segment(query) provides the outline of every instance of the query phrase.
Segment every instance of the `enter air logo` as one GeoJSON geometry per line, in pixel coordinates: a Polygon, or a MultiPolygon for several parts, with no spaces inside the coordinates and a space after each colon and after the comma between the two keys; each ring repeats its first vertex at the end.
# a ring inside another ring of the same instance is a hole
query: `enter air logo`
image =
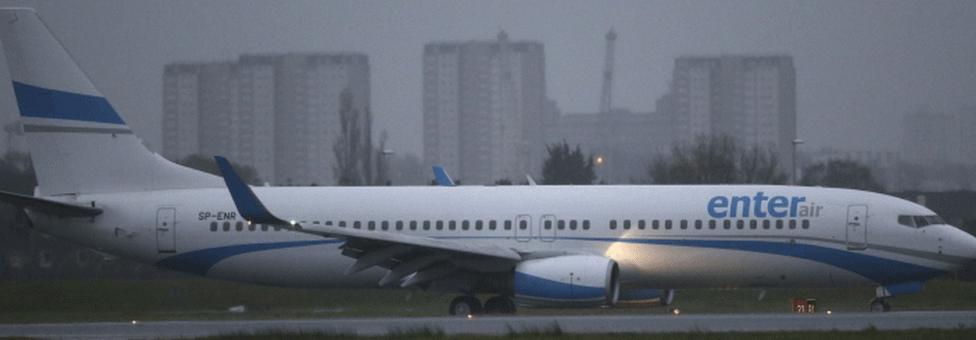
{"type": "Polygon", "coordinates": [[[752,196],[715,196],[708,201],[707,212],[713,218],[747,218],[751,217],[760,218],[772,217],[776,218],[819,217],[824,206],[808,202],[806,196],[767,196],[761,191],[752,196]]]}

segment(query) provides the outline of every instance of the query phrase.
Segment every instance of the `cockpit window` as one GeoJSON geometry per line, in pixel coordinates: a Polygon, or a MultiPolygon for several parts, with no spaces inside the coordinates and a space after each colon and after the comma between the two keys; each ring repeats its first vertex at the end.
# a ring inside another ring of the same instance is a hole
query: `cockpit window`
{"type": "Polygon", "coordinates": [[[918,228],[922,228],[930,225],[945,224],[945,221],[940,217],[936,215],[913,216],[907,215],[899,215],[898,218],[898,223],[909,227],[918,228]]]}

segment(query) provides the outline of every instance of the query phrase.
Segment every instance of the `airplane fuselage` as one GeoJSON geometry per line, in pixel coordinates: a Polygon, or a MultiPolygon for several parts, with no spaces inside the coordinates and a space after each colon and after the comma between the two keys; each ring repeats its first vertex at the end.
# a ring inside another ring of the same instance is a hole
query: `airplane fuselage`
{"type": "MultiPolygon", "coordinates": [[[[382,233],[399,233],[506,247],[521,252],[605,255],[620,264],[623,287],[833,286],[878,285],[925,280],[955,268],[974,256],[966,245],[953,243],[958,229],[940,224],[917,228],[898,224],[898,217],[935,215],[923,206],[888,196],[851,190],[778,186],[466,186],[458,187],[382,187],[254,188],[269,208],[309,228],[330,226],[382,233]]],[[[216,278],[273,285],[322,288],[374,286],[384,270],[376,268],[348,276],[343,271],[355,261],[341,254],[342,241],[259,224],[250,225],[240,216],[226,189],[192,189],[77,196],[76,202],[94,202],[106,212],[91,219],[62,219],[40,215],[32,216],[37,226],[112,254],[168,268],[216,278]]]]}

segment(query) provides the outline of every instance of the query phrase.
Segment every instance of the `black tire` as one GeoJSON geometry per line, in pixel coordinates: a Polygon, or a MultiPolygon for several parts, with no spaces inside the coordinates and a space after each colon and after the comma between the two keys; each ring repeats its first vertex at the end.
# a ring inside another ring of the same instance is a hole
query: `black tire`
{"type": "Polygon", "coordinates": [[[516,308],[514,302],[511,298],[504,296],[497,296],[488,299],[485,303],[484,308],[484,312],[487,314],[513,314],[516,312],[516,308]]]}
{"type": "Polygon", "coordinates": [[[870,312],[888,312],[892,309],[885,299],[877,298],[870,303],[870,312]]]}
{"type": "Polygon", "coordinates": [[[464,316],[481,314],[482,310],[482,306],[480,302],[476,297],[470,296],[458,296],[451,301],[449,308],[449,314],[451,315],[464,316]]]}

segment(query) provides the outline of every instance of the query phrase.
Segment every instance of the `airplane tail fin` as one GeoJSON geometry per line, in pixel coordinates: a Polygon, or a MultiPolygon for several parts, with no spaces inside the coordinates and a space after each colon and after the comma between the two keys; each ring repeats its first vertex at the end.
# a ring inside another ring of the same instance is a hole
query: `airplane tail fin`
{"type": "Polygon", "coordinates": [[[221,178],[175,164],[148,150],[106,99],[96,88],[42,21],[32,8],[0,8],[0,39],[7,62],[24,132],[38,181],[38,194],[42,195],[117,192],[208,187],[221,187],[221,178]]]}

